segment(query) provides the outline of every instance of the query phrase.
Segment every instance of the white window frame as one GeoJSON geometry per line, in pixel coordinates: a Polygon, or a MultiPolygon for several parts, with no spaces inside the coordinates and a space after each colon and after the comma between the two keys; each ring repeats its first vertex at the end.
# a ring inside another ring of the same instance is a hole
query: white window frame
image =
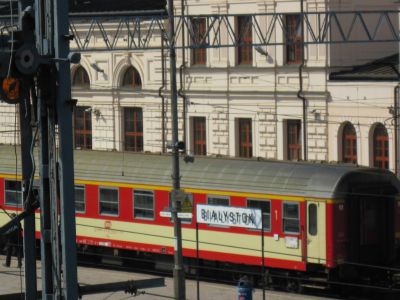
{"type": "Polygon", "coordinates": [[[300,215],[300,204],[297,202],[284,201],[282,204],[282,231],[283,233],[290,234],[299,235],[301,230],[300,215]],[[291,205],[297,205],[298,209],[298,218],[286,217],[284,215],[285,212],[284,207],[286,204],[291,205]],[[287,220],[297,220],[298,222],[298,232],[288,231],[285,230],[285,226],[284,222],[285,218],[287,220]]]}
{"type": "Polygon", "coordinates": [[[154,191],[141,189],[136,189],[132,191],[133,197],[133,218],[135,219],[150,220],[154,220],[155,218],[155,195],[154,191]],[[139,208],[137,209],[148,211],[152,211],[153,215],[153,217],[152,218],[136,216],[135,211],[137,208],[136,204],[135,193],[137,193],[142,196],[150,197],[151,196],[152,198],[152,209],[146,208],[139,208]],[[144,193],[143,194],[139,194],[142,193],[144,193]],[[145,193],[142,192],[147,192],[145,193]]]}
{"type": "Polygon", "coordinates": [[[23,201],[22,186],[22,182],[18,180],[10,179],[5,179],[4,182],[4,204],[8,206],[17,207],[23,207],[23,201]],[[17,194],[17,198],[18,196],[20,200],[20,204],[16,203],[11,203],[7,202],[7,193],[12,193],[17,194]],[[19,183],[21,186],[21,190],[18,191],[14,189],[12,190],[10,190],[6,189],[7,182],[12,182],[19,183]]]}
{"type": "Polygon", "coordinates": [[[228,200],[228,206],[230,206],[230,197],[228,196],[223,196],[211,195],[207,195],[207,205],[223,206],[225,205],[214,204],[210,204],[209,202],[210,198],[215,199],[228,200]]]}
{"type": "Polygon", "coordinates": [[[74,193],[76,190],[77,188],[83,190],[83,201],[77,201],[76,194],[75,192],[75,210],[76,213],[80,213],[82,214],[86,213],[86,192],[85,185],[74,185],[74,193]],[[83,211],[81,210],[77,210],[76,205],[77,202],[83,202],[83,207],[84,207],[83,211]]]}
{"type": "Polygon", "coordinates": [[[99,197],[98,196],[99,210],[99,215],[108,216],[118,217],[120,214],[120,204],[119,193],[119,189],[114,187],[100,186],[98,191],[99,197]],[[101,210],[101,203],[104,202],[109,203],[113,203],[115,202],[105,201],[101,201],[101,191],[102,189],[107,190],[113,190],[117,191],[117,200],[118,210],[117,214],[107,213],[102,213],[101,210]]]}
{"type": "Polygon", "coordinates": [[[271,211],[272,209],[271,204],[272,206],[271,200],[267,200],[251,198],[246,198],[246,206],[251,209],[257,207],[253,207],[249,206],[249,201],[255,201],[259,202],[268,203],[269,205],[269,213],[266,213],[262,212],[262,217],[263,219],[264,215],[269,215],[269,223],[267,229],[264,223],[263,221],[264,232],[271,232],[272,228],[271,211]]]}

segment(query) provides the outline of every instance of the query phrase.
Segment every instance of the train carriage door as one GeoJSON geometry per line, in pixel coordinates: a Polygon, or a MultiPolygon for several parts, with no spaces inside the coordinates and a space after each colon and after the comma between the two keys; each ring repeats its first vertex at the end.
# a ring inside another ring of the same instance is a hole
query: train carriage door
{"type": "Polygon", "coordinates": [[[307,230],[306,234],[307,238],[307,263],[326,263],[326,232],[325,228],[326,218],[326,207],[325,203],[321,202],[311,201],[307,201],[307,230]]]}

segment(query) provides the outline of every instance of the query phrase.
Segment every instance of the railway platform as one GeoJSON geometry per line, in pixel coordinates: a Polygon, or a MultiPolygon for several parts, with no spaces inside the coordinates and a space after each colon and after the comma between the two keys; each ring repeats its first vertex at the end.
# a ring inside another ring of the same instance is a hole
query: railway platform
{"type": "MultiPolygon", "coordinates": [[[[158,276],[116,270],[93,268],[79,266],[78,273],[79,283],[82,285],[87,285],[99,283],[113,282],[153,278],[158,276]]],[[[111,293],[107,293],[85,296],[82,299],[87,300],[105,299],[110,300],[135,299],[142,300],[173,299],[173,279],[169,277],[165,277],[166,286],[158,288],[148,289],[144,293],[134,297],[123,292],[111,293]]],[[[24,274],[23,270],[16,267],[17,263],[14,257],[12,260],[11,267],[8,268],[3,266],[5,260],[5,256],[0,256],[0,295],[0,299],[5,299],[1,295],[12,293],[17,293],[24,290],[24,274]]],[[[221,284],[205,282],[200,282],[200,300],[233,300],[237,299],[237,294],[236,287],[232,285],[221,284]]],[[[321,300],[326,298],[303,295],[284,293],[273,291],[265,291],[266,295],[265,299],[270,300],[321,300]]],[[[186,280],[187,300],[196,300],[197,296],[196,281],[192,280],[186,280]]],[[[253,300],[262,300],[262,290],[256,289],[253,294],[253,300]]],[[[40,276],[40,266],[39,262],[37,267],[38,273],[38,288],[40,289],[41,285],[40,276]]]]}

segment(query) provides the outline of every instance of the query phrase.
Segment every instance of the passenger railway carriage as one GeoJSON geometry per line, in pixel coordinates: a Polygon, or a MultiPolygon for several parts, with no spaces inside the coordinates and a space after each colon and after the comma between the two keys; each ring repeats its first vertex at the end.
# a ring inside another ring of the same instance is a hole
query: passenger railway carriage
{"type": "MultiPolygon", "coordinates": [[[[321,271],[327,273],[338,270],[344,262],[374,265],[387,265],[394,260],[400,237],[400,184],[390,171],[345,165],[211,158],[196,157],[195,163],[181,163],[182,189],[188,194],[183,205],[195,215],[196,204],[260,208],[262,212],[265,239],[264,264],[272,271],[283,270],[299,272],[321,271]]],[[[173,254],[173,225],[170,219],[160,216],[160,212],[167,210],[170,205],[169,193],[171,189],[171,157],[167,155],[90,151],[75,151],[75,181],[77,242],[80,246],[95,247],[102,250],[113,249],[134,255],[149,253],[156,263],[173,254]]],[[[204,263],[262,266],[262,242],[260,230],[198,224],[198,255],[204,263]]],[[[20,190],[21,184],[15,180],[15,160],[12,148],[4,146],[0,148],[0,206],[9,211],[15,211],[21,194],[15,194],[15,189],[20,190]]],[[[183,253],[188,261],[196,256],[196,220],[183,218],[183,253]]],[[[7,222],[7,215],[0,213],[0,224],[7,222]]]]}

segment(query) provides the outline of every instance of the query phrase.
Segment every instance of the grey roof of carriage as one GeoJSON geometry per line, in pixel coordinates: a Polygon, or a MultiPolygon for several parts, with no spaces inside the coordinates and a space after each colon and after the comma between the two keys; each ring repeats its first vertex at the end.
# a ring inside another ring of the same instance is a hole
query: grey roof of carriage
{"type": "MultiPolygon", "coordinates": [[[[353,165],[300,162],[290,162],[258,160],[232,159],[196,157],[194,163],[185,163],[181,159],[181,186],[199,189],[261,193],[266,194],[289,195],[323,198],[340,198],[351,189],[352,182],[362,182],[368,185],[368,182],[382,186],[389,185],[400,192],[400,185],[393,173],[385,170],[359,167],[353,165]]],[[[75,151],[75,179],[116,182],[132,184],[147,184],[165,186],[169,187],[172,183],[171,174],[172,159],[170,155],[140,154],[123,152],[87,151],[75,151]]],[[[12,147],[0,146],[0,173],[6,172],[15,173],[15,160],[12,147]]]]}

